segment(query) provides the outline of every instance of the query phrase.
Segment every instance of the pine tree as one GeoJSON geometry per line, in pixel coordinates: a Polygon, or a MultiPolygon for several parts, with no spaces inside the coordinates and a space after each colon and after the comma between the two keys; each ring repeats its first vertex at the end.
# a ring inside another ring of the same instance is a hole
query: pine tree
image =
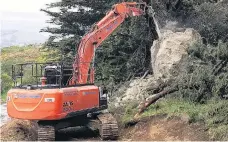
{"type": "Polygon", "coordinates": [[[61,0],[63,1],[47,4],[47,5],[46,9],[41,9],[41,11],[45,12],[47,15],[51,17],[49,21],[46,22],[55,26],[53,27],[47,27],[42,29],[41,32],[47,32],[53,34],[48,38],[50,39],[46,42],[46,46],[50,48],[56,48],[60,49],[60,50],[64,56],[64,59],[68,57],[72,58],[76,52],[75,48],[76,48],[79,43],[81,38],[89,29],[91,25],[92,25],[104,16],[104,14],[107,8],[108,7],[107,2],[100,0],[93,1],[89,0],[61,0]],[[52,11],[53,7],[55,9],[59,9],[58,13],[52,11]]]}
{"type": "MultiPolygon", "coordinates": [[[[98,80],[102,80],[106,82],[112,82],[117,83],[125,80],[131,77],[141,74],[150,67],[150,48],[152,44],[153,35],[149,33],[149,29],[148,24],[146,18],[142,16],[143,17],[133,17],[126,20],[109,38],[105,40],[97,51],[96,56],[96,77],[98,80]]],[[[78,45],[83,35],[90,30],[91,26],[97,22],[103,17],[105,16],[106,12],[110,10],[112,6],[121,1],[117,0],[92,0],[62,0],[61,2],[57,2],[48,4],[46,9],[41,10],[51,17],[48,23],[53,24],[59,27],[47,27],[41,30],[43,32],[47,32],[52,34],[46,44],[46,47],[52,48],[56,48],[60,50],[64,60],[70,59],[71,62],[76,53],[78,45]],[[53,8],[58,8],[61,10],[58,12],[54,12],[50,10],[53,8]],[[59,38],[62,38],[58,41],[55,41],[59,38]]]]}

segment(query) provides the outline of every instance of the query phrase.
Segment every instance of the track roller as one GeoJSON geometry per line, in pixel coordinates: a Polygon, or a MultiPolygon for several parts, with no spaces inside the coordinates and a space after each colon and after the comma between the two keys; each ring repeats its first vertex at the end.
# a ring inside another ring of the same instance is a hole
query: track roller
{"type": "Polygon", "coordinates": [[[101,114],[97,116],[100,122],[100,127],[99,129],[100,135],[103,141],[104,140],[115,140],[117,139],[119,135],[118,134],[118,125],[116,119],[111,115],[113,114],[108,113],[105,113],[101,114]]]}
{"type": "Polygon", "coordinates": [[[38,141],[55,141],[55,130],[54,126],[48,125],[39,125],[38,130],[38,141]]]}

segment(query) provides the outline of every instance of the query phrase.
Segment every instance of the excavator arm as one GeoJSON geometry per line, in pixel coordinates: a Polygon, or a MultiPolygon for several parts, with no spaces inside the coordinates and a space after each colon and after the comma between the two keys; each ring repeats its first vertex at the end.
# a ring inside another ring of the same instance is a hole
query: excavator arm
{"type": "Polygon", "coordinates": [[[75,57],[73,65],[73,76],[70,81],[69,83],[70,85],[83,84],[90,83],[94,83],[94,65],[95,51],[104,40],[127,18],[133,16],[137,16],[144,15],[145,13],[146,3],[127,2],[123,2],[113,6],[111,11],[109,11],[103,19],[102,19],[92,27],[92,30],[83,37],[79,45],[78,52],[76,56],[75,57]],[[90,79],[89,83],[88,79],[90,79]]]}

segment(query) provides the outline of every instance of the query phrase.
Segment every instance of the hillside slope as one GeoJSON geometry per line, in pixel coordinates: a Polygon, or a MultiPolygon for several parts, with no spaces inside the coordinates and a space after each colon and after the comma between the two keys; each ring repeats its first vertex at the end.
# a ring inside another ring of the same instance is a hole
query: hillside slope
{"type": "Polygon", "coordinates": [[[206,45],[202,43],[200,36],[195,30],[191,29],[186,30],[178,31],[167,31],[163,33],[164,36],[159,41],[155,41],[151,49],[152,51],[152,65],[154,74],[141,78],[137,78],[120,85],[116,92],[111,95],[110,102],[111,106],[110,110],[118,116],[122,118],[122,123],[131,123],[135,121],[134,118],[142,119],[140,118],[161,114],[167,114],[170,116],[186,116],[189,122],[194,122],[203,121],[206,125],[211,140],[228,140],[228,118],[228,101],[227,103],[228,88],[227,84],[228,80],[228,70],[227,66],[228,52],[228,43],[219,43],[219,46],[206,45]],[[155,99],[159,94],[163,97],[156,102],[155,99]],[[169,92],[168,90],[174,90],[169,92]],[[142,112],[142,114],[138,116],[142,112]]]}
{"type": "Polygon", "coordinates": [[[3,48],[1,50],[1,60],[0,58],[1,66],[1,101],[4,101],[5,99],[6,92],[12,87],[13,83],[11,78],[12,66],[14,64],[22,63],[37,62],[44,62],[58,59],[57,52],[54,50],[49,51],[49,50],[43,48],[42,45],[29,45],[31,46],[27,46],[21,47],[15,46],[3,48]]]}
{"type": "MultiPolygon", "coordinates": [[[[181,32],[169,32],[168,36],[156,42],[152,48],[158,50],[151,56],[154,58],[160,57],[160,60],[154,60],[151,65],[156,64],[154,71],[160,74],[149,75],[143,78],[137,78],[124,84],[111,96],[109,109],[116,116],[120,123],[120,131],[121,135],[120,140],[192,140],[227,140],[228,136],[228,118],[228,103],[224,96],[226,95],[227,83],[227,68],[226,63],[228,47],[226,43],[220,43],[220,45],[216,47],[208,45],[206,46],[201,43],[191,44],[195,36],[194,32],[185,32],[185,30],[181,32]],[[140,102],[147,101],[157,93],[162,91],[168,87],[177,87],[178,91],[167,95],[167,96],[148,107],[140,116],[137,124],[127,128],[122,127],[131,122],[133,117],[139,111],[137,107],[140,102]],[[165,115],[165,117],[154,119],[152,119],[159,115],[165,115]],[[146,117],[153,118],[143,122],[141,121],[146,117]],[[169,120],[174,116],[178,116],[178,119],[169,120]],[[165,63],[168,63],[169,68],[164,68],[165,63]],[[189,40],[183,36],[184,34],[188,35],[189,40]],[[187,135],[183,134],[180,134],[182,131],[188,133],[187,135]],[[160,49],[167,51],[168,52],[159,52],[160,49]],[[145,132],[146,134],[142,136],[140,132],[145,132]],[[210,59],[214,59],[213,64],[210,59]],[[176,40],[167,40],[171,38],[176,40]],[[158,48],[154,48],[155,44],[158,48]],[[220,49],[218,50],[211,50],[213,49],[220,49]],[[163,55],[168,57],[162,57],[163,55]],[[197,125],[200,121],[200,125],[197,125]],[[175,133],[177,130],[179,133],[175,133]],[[177,48],[182,48],[181,50],[177,48]]],[[[9,62],[18,62],[22,58],[27,59],[23,61],[44,61],[43,54],[36,53],[40,51],[38,48],[28,48],[21,50],[10,48],[2,55],[2,59],[5,66],[9,66],[9,62]],[[34,52],[34,56],[30,54],[34,52]],[[16,59],[13,55],[17,55],[16,59]]],[[[15,139],[20,140],[30,140],[27,127],[31,127],[21,125],[16,119],[14,123],[8,123],[1,128],[6,128],[14,133],[15,128],[19,128],[23,132],[25,129],[25,136],[15,136],[15,139]],[[12,124],[16,125],[8,125],[12,124]]],[[[4,133],[4,141],[12,138],[4,131],[1,132],[4,133]]],[[[10,73],[6,71],[9,68],[5,68],[5,73],[10,73]]]]}

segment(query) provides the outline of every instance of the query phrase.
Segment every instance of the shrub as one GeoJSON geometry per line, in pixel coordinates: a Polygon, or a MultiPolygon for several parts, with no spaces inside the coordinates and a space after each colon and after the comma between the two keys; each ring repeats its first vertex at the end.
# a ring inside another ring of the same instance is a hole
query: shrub
{"type": "Polygon", "coordinates": [[[191,14],[186,22],[187,25],[192,27],[199,31],[204,38],[207,43],[217,44],[218,42],[218,40],[227,41],[228,39],[227,35],[228,33],[228,18],[227,14],[228,12],[227,5],[220,4],[206,3],[202,3],[204,4],[194,6],[194,10],[193,14],[191,14]]]}
{"type": "Polygon", "coordinates": [[[176,83],[179,88],[179,92],[175,96],[179,98],[183,98],[189,101],[196,103],[204,103],[208,100],[213,97],[219,97],[223,99],[228,93],[228,89],[227,85],[228,79],[228,69],[227,65],[228,59],[228,54],[227,52],[228,48],[227,43],[222,43],[220,42],[218,46],[206,45],[201,43],[197,43],[189,48],[188,53],[189,57],[184,63],[185,65],[177,79],[176,83]]]}
{"type": "Polygon", "coordinates": [[[160,0],[158,1],[153,1],[153,8],[155,9],[156,15],[157,18],[161,27],[165,27],[170,23],[167,21],[177,21],[178,25],[177,26],[193,28],[200,32],[200,33],[204,39],[204,43],[217,44],[219,39],[220,40],[224,41],[222,42],[227,42],[228,40],[228,14],[228,10],[227,6],[228,4],[227,0],[220,2],[217,0],[160,0]]]}
{"type": "Polygon", "coordinates": [[[10,76],[5,73],[2,73],[1,76],[1,93],[3,93],[7,91],[12,87],[12,83],[13,83],[10,76]]]}
{"type": "Polygon", "coordinates": [[[213,140],[227,140],[228,138],[228,102],[226,101],[220,101],[216,100],[208,106],[209,109],[205,116],[205,120],[210,128],[209,132],[213,140]]]}

